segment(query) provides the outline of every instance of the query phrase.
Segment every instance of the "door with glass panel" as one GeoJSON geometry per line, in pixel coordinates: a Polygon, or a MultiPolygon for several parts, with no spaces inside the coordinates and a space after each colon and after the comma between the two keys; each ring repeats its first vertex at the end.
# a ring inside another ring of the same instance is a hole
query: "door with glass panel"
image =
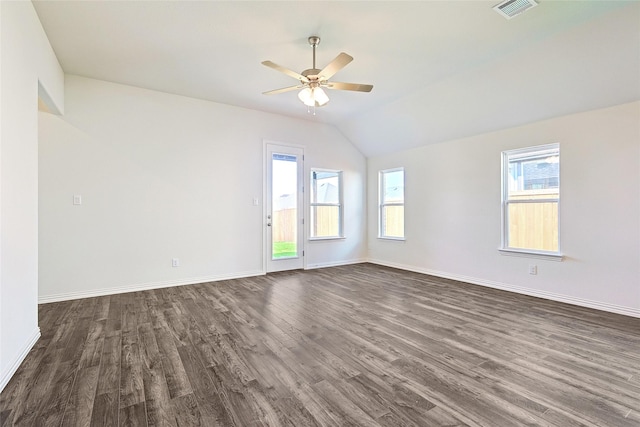
{"type": "Polygon", "coordinates": [[[270,272],[303,268],[303,246],[304,238],[303,215],[303,152],[301,148],[270,144],[266,144],[266,181],[267,185],[266,204],[266,271],[270,272]]]}

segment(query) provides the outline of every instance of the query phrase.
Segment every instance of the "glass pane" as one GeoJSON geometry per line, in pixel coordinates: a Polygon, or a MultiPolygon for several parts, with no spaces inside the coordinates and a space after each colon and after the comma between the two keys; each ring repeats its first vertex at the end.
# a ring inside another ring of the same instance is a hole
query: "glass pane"
{"type": "Polygon", "coordinates": [[[510,156],[508,162],[508,196],[509,200],[545,198],[557,198],[559,193],[559,150],[546,150],[544,151],[529,153],[525,156],[521,155],[517,156],[510,156]]]}
{"type": "Polygon", "coordinates": [[[404,170],[397,170],[399,171],[385,172],[383,174],[383,203],[404,203],[404,170]]]}
{"type": "Polygon", "coordinates": [[[312,223],[311,221],[312,227],[311,233],[312,237],[340,237],[340,208],[337,206],[311,206],[312,223]]]}
{"type": "Polygon", "coordinates": [[[404,237],[404,206],[384,206],[382,210],[382,235],[386,237],[404,237]]]}
{"type": "Polygon", "coordinates": [[[512,248],[528,249],[557,252],[559,250],[558,245],[558,202],[548,202],[546,203],[510,203],[508,209],[508,219],[509,223],[508,238],[508,246],[512,248]]]}
{"type": "Polygon", "coordinates": [[[273,154],[272,163],[272,259],[277,259],[298,257],[297,240],[297,160],[296,156],[277,154],[273,154]]]}
{"type": "Polygon", "coordinates": [[[313,181],[312,186],[312,203],[326,203],[339,204],[339,190],[340,186],[339,181],[339,172],[313,171],[312,176],[313,181]]]}

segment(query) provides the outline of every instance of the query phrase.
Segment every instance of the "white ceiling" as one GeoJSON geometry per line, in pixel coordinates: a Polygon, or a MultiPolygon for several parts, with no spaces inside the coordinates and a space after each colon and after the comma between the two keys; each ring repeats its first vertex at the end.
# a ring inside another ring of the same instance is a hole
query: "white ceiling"
{"type": "Polygon", "coordinates": [[[640,99],[640,1],[540,1],[538,6],[508,21],[492,10],[498,0],[476,1],[355,1],[291,1],[34,1],[35,8],[65,73],[83,76],[326,123],[334,125],[368,157],[480,133],[560,115],[623,103],[640,99]],[[375,85],[371,93],[329,91],[331,101],[313,116],[297,98],[296,91],[267,97],[261,92],[296,84],[293,79],[260,64],[266,59],[299,72],[311,67],[312,53],[306,37],[318,34],[322,39],[316,54],[320,69],[343,50],[356,59],[331,80],[375,85]]]}

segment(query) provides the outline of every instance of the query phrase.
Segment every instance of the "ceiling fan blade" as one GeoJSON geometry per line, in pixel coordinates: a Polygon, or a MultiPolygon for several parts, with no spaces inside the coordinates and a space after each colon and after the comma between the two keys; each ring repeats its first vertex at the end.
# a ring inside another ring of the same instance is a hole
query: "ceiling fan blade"
{"type": "Polygon", "coordinates": [[[373,85],[363,84],[346,83],[340,82],[328,82],[326,87],[330,89],[345,90],[353,91],[368,92],[372,91],[373,85]]]}
{"type": "Polygon", "coordinates": [[[265,92],[262,93],[265,95],[273,95],[282,93],[295,90],[304,88],[303,84],[298,86],[294,86],[282,88],[265,92]]]}
{"type": "Polygon", "coordinates": [[[326,80],[330,79],[333,75],[343,68],[353,60],[353,57],[343,52],[342,52],[331,62],[318,74],[322,80],[326,80]]]}
{"type": "Polygon", "coordinates": [[[274,69],[290,76],[300,81],[305,82],[309,82],[309,80],[304,76],[296,72],[281,66],[270,61],[263,61],[262,64],[266,66],[274,69]]]}

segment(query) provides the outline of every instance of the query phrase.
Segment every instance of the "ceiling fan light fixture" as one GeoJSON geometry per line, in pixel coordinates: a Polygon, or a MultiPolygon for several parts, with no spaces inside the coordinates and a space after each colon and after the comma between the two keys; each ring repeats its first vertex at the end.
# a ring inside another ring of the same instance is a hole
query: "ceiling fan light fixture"
{"type": "Polygon", "coordinates": [[[304,88],[299,92],[298,97],[305,105],[310,106],[314,106],[314,102],[312,93],[310,88],[304,88]]]}
{"type": "Polygon", "coordinates": [[[299,99],[306,105],[309,107],[319,107],[323,106],[328,103],[329,99],[327,95],[322,88],[310,88],[308,87],[301,90],[298,95],[299,99]]]}
{"type": "Polygon", "coordinates": [[[313,88],[312,91],[314,95],[315,102],[316,102],[318,106],[322,106],[328,103],[329,102],[329,98],[325,92],[322,88],[313,88]]]}

